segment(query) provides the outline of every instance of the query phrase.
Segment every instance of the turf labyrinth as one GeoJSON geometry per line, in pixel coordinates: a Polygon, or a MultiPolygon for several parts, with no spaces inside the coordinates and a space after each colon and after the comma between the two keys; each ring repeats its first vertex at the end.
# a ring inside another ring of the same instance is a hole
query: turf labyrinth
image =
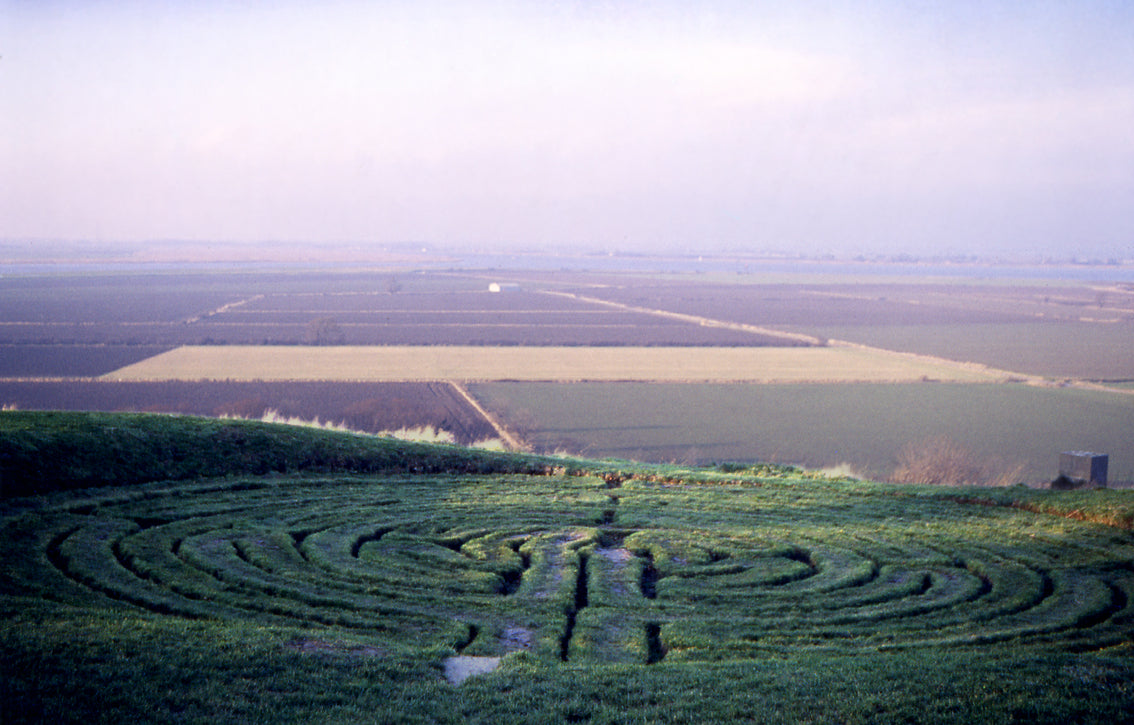
{"type": "Polygon", "coordinates": [[[857,484],[769,478],[738,484],[712,485],[589,476],[419,476],[249,478],[104,489],[8,504],[0,531],[3,589],[11,596],[44,598],[82,606],[138,607],[167,616],[234,619],[307,628],[314,642],[346,640],[375,648],[415,648],[470,655],[501,655],[522,650],[548,664],[665,663],[764,658],[788,651],[1039,645],[1072,651],[1099,650],[1129,641],[1134,623],[1134,538],[1128,531],[1010,508],[966,504],[940,497],[864,492],[857,484]]]}

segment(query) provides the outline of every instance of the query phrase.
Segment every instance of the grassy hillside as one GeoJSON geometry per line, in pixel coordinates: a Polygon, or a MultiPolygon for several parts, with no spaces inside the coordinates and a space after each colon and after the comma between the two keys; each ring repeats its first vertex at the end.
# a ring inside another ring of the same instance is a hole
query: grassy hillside
{"type": "Polygon", "coordinates": [[[1122,722],[1134,718],[1134,492],[916,487],[827,479],[789,468],[735,465],[689,468],[503,454],[253,423],[142,415],[2,413],[0,455],[5,491],[0,503],[0,718],[5,722],[723,722],[1122,722]],[[457,657],[498,668],[456,684],[448,675],[457,657]]]}
{"type": "Polygon", "coordinates": [[[363,435],[348,435],[319,429],[197,417],[136,414],[3,411],[0,415],[0,498],[98,486],[222,476],[304,472],[427,473],[460,471],[490,473],[527,472],[546,466],[546,462],[536,458],[466,449],[461,447],[416,444],[363,435]]]}

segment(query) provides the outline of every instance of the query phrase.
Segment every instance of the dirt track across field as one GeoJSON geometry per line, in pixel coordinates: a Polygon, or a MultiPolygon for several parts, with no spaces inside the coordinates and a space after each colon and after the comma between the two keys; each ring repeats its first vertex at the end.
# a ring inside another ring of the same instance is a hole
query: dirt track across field
{"type": "Polygon", "coordinates": [[[776,338],[792,344],[818,345],[822,343],[821,339],[814,336],[777,330],[771,328],[742,323],[731,322],[702,316],[638,306],[570,293],[544,290],[543,293],[628,311],[652,315],[694,324],[704,327],[722,328],[767,337],[776,338]]]}
{"type": "Polygon", "coordinates": [[[503,443],[511,450],[527,450],[527,446],[516,436],[511,433],[497,418],[487,410],[469,393],[465,387],[456,382],[450,382],[451,388],[492,426],[503,443]]]}

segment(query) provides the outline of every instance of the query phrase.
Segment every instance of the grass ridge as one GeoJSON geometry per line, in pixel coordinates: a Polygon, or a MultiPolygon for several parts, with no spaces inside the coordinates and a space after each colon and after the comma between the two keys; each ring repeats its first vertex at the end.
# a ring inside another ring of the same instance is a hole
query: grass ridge
{"type": "Polygon", "coordinates": [[[666,486],[706,484],[717,485],[761,486],[773,482],[825,481],[828,485],[868,486],[896,496],[936,496],[963,504],[1009,507],[1134,531],[1134,493],[1122,490],[1055,491],[1022,487],[988,488],[877,484],[835,479],[789,466],[761,463],[726,463],[713,466],[685,466],[574,458],[488,450],[246,420],[146,413],[2,411],[0,415],[0,499],[112,485],[132,485],[159,481],[292,473],[379,474],[596,475],[615,488],[628,480],[666,486]]]}

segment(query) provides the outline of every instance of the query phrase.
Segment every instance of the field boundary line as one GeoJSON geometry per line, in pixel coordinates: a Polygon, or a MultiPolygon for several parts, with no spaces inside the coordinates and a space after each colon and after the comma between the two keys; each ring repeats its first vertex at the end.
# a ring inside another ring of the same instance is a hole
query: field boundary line
{"type": "Polygon", "coordinates": [[[5,383],[63,383],[86,382],[103,382],[102,375],[97,376],[18,376],[0,377],[0,382],[5,383]]]}
{"type": "Polygon", "coordinates": [[[259,300],[264,298],[265,294],[257,294],[250,297],[223,304],[217,308],[183,320],[185,325],[195,324],[205,319],[225,313],[234,309],[259,300]]]}
{"type": "Polygon", "coordinates": [[[1130,395],[1134,395],[1134,388],[1124,388],[1109,386],[1103,383],[1094,382],[1082,380],[1072,380],[1068,383],[1072,387],[1109,393],[1114,393],[1130,395]]]}
{"type": "Polygon", "coordinates": [[[450,380],[446,382],[453,388],[455,392],[479,413],[494,429],[501,439],[510,450],[521,451],[529,450],[527,446],[517,437],[512,434],[500,421],[482,406],[476,400],[465,387],[456,381],[450,380]]]}
{"type": "MultiPolygon", "coordinates": [[[[543,294],[559,296],[587,302],[709,326],[768,336],[773,336],[803,342],[811,345],[850,348],[874,354],[884,354],[901,358],[951,367],[969,372],[976,372],[1011,380],[1019,380],[1029,385],[1049,386],[1054,383],[1045,377],[1000,369],[980,363],[956,360],[918,353],[911,353],[887,349],[843,340],[825,339],[800,333],[791,333],[743,323],[734,323],[716,319],[650,308],[634,306],[578,294],[548,290],[540,290],[543,294]]],[[[841,295],[849,297],[854,295],[841,295]]]]}
{"type": "Polygon", "coordinates": [[[829,339],[828,346],[857,349],[874,354],[883,354],[922,362],[935,364],[962,370],[987,374],[993,377],[1003,378],[1005,382],[1017,381],[1036,386],[1049,387],[1055,385],[1050,379],[1043,376],[1016,372],[993,367],[982,363],[958,360],[920,353],[908,352],[883,348],[845,340],[829,339]]]}
{"type": "Polygon", "coordinates": [[[563,297],[579,301],[607,306],[629,311],[666,318],[713,328],[725,329],[759,335],[785,339],[810,345],[822,346],[824,341],[817,337],[800,333],[793,333],[742,323],[736,323],[700,316],[626,304],[578,294],[548,290],[537,290],[543,294],[563,297]]]}
{"type": "Polygon", "coordinates": [[[1003,382],[1021,382],[1030,386],[1051,388],[1062,387],[1128,395],[1134,395],[1134,389],[1125,389],[1087,380],[1071,378],[1059,380],[1044,376],[1017,372],[994,367],[978,362],[958,360],[920,353],[892,350],[844,340],[830,339],[827,344],[832,347],[840,347],[858,349],[875,354],[887,354],[918,361],[952,367],[962,370],[980,372],[1003,378],[1003,382]]]}

